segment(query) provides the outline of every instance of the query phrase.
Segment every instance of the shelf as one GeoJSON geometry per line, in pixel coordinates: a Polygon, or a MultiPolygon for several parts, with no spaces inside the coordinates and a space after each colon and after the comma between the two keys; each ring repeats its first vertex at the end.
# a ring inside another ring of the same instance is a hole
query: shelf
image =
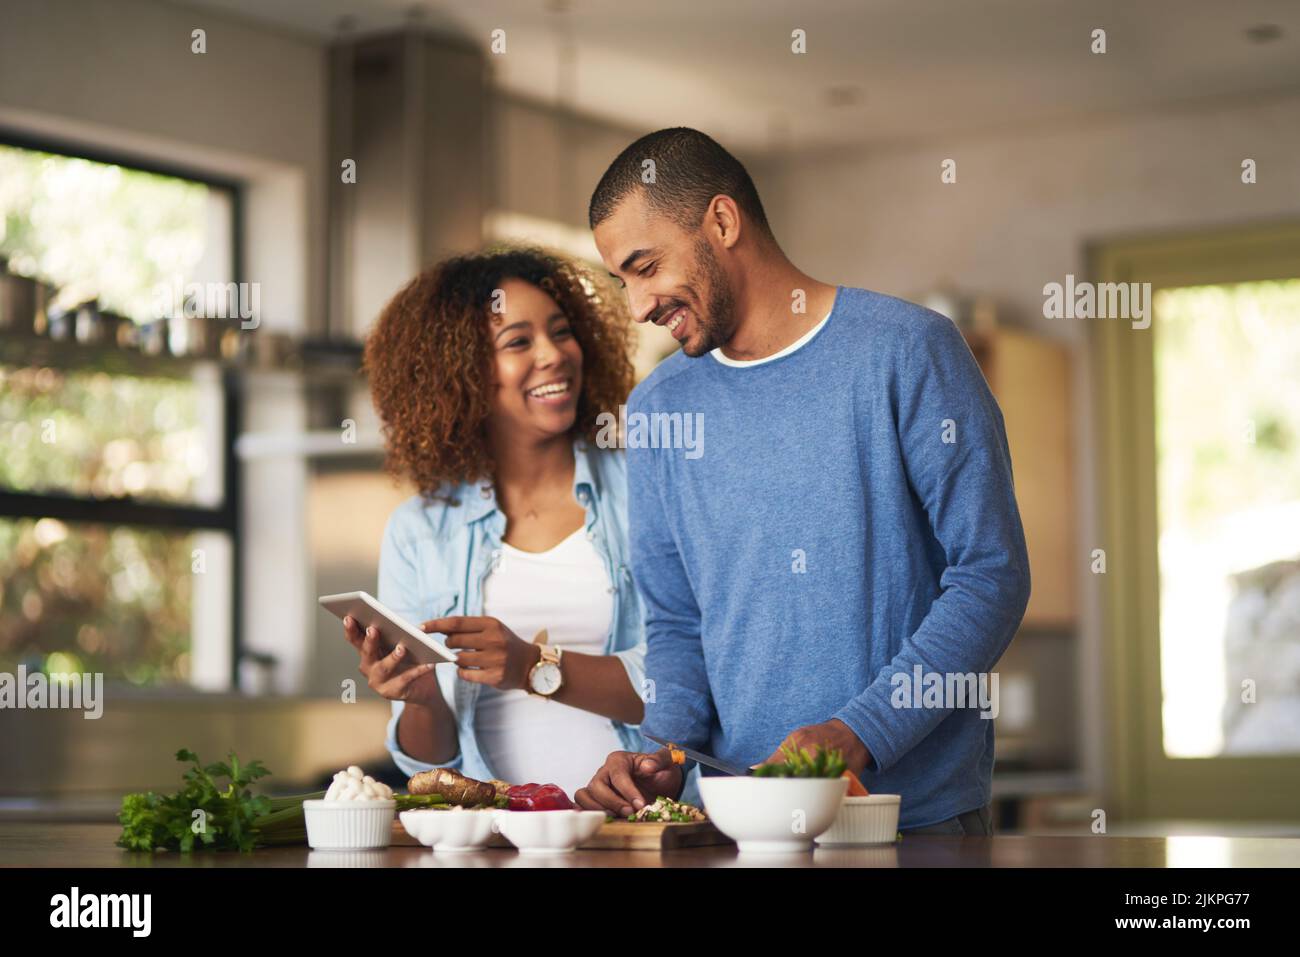
{"type": "Polygon", "coordinates": [[[272,432],[244,433],[237,438],[235,445],[236,456],[243,460],[289,457],[312,458],[371,458],[384,455],[384,445],[379,438],[348,444],[341,443],[339,430],[320,430],[307,432],[272,432]]]}
{"type": "Polygon", "coordinates": [[[101,371],[115,375],[185,379],[191,378],[197,366],[211,367],[220,365],[219,360],[147,355],[137,351],[101,345],[90,345],[67,340],[56,340],[33,336],[24,336],[7,332],[0,336],[0,364],[19,367],[45,367],[68,371],[101,371]]]}
{"type": "Polygon", "coordinates": [[[1087,791],[1081,773],[1072,770],[1058,771],[1033,771],[998,773],[995,768],[992,784],[993,799],[1000,799],[1052,795],[1080,794],[1087,791]]]}
{"type": "Polygon", "coordinates": [[[284,336],[259,334],[259,342],[249,350],[258,354],[229,359],[211,356],[148,355],[137,350],[108,344],[89,344],[7,332],[0,333],[0,364],[19,367],[47,367],[67,371],[100,371],[112,375],[181,379],[191,379],[199,369],[214,369],[237,380],[251,375],[293,372],[313,381],[329,383],[363,382],[365,377],[361,367],[362,343],[348,341],[316,340],[291,340],[284,336]]]}

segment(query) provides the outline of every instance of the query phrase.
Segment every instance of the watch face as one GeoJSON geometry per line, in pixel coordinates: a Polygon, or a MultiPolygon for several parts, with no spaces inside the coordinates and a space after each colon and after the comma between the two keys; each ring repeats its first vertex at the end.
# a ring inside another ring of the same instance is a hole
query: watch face
{"type": "Polygon", "coordinates": [[[543,662],[534,669],[531,680],[531,684],[534,691],[543,695],[554,694],[561,686],[561,673],[558,665],[551,662],[543,662]]]}

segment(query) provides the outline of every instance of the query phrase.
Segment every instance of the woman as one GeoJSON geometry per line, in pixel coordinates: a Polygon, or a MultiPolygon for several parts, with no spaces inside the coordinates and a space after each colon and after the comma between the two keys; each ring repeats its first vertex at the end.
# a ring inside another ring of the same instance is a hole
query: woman
{"type": "Polygon", "coordinates": [[[624,403],[633,381],[625,317],[582,267],[542,251],[517,248],[451,259],[417,276],[386,305],[366,343],[364,362],[386,438],[389,471],[414,483],[421,493],[398,506],[387,524],[380,556],[378,600],[459,651],[456,666],[412,666],[400,647],[386,657],[351,618],[344,625],[370,687],[393,702],[386,747],[405,774],[447,766],[477,779],[557,783],[572,796],[613,750],[640,750],[644,648],[641,610],[627,565],[625,466],[621,452],[596,448],[597,416],[624,403]]]}

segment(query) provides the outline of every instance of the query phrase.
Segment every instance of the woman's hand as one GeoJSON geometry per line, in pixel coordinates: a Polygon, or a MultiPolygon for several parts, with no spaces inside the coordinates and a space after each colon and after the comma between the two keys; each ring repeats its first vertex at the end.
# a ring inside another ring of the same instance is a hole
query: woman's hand
{"type": "Polygon", "coordinates": [[[446,642],[448,648],[462,649],[458,655],[458,676],[465,680],[489,685],[500,690],[526,689],[530,671],[540,658],[540,647],[521,639],[496,618],[459,616],[433,620],[421,626],[424,631],[442,633],[448,636],[446,642]]]}
{"type": "Polygon", "coordinates": [[[385,698],[425,706],[442,700],[433,664],[420,665],[408,659],[408,654],[403,646],[399,645],[389,654],[383,655],[377,630],[371,627],[363,634],[359,624],[349,615],[344,620],[345,636],[360,654],[359,671],[366,677],[369,687],[385,698]]]}

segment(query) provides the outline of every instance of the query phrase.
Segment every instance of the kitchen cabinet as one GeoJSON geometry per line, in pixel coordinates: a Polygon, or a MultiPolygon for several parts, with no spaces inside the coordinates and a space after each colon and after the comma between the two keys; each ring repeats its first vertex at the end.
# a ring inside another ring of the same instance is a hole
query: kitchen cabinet
{"type": "Polygon", "coordinates": [[[1067,345],[1011,329],[997,328],[990,331],[966,331],[966,338],[1003,412],[1011,455],[1016,494],[1024,527],[1030,562],[1032,590],[1024,621],[1024,628],[1071,628],[1077,620],[1079,560],[1075,522],[1076,502],[1073,478],[1074,449],[1071,410],[1070,354],[1067,345]]]}
{"type": "Polygon", "coordinates": [[[1071,382],[1071,353],[1067,344],[1003,327],[963,330],[969,345],[1003,413],[1012,462],[1016,494],[1026,538],[1032,582],[1030,599],[1018,634],[998,663],[1005,700],[996,725],[998,772],[994,778],[996,818],[1004,828],[1034,827],[1031,804],[1054,796],[1081,794],[1078,740],[1080,695],[1077,680],[1080,557],[1074,480],[1075,444],[1071,382]]]}

